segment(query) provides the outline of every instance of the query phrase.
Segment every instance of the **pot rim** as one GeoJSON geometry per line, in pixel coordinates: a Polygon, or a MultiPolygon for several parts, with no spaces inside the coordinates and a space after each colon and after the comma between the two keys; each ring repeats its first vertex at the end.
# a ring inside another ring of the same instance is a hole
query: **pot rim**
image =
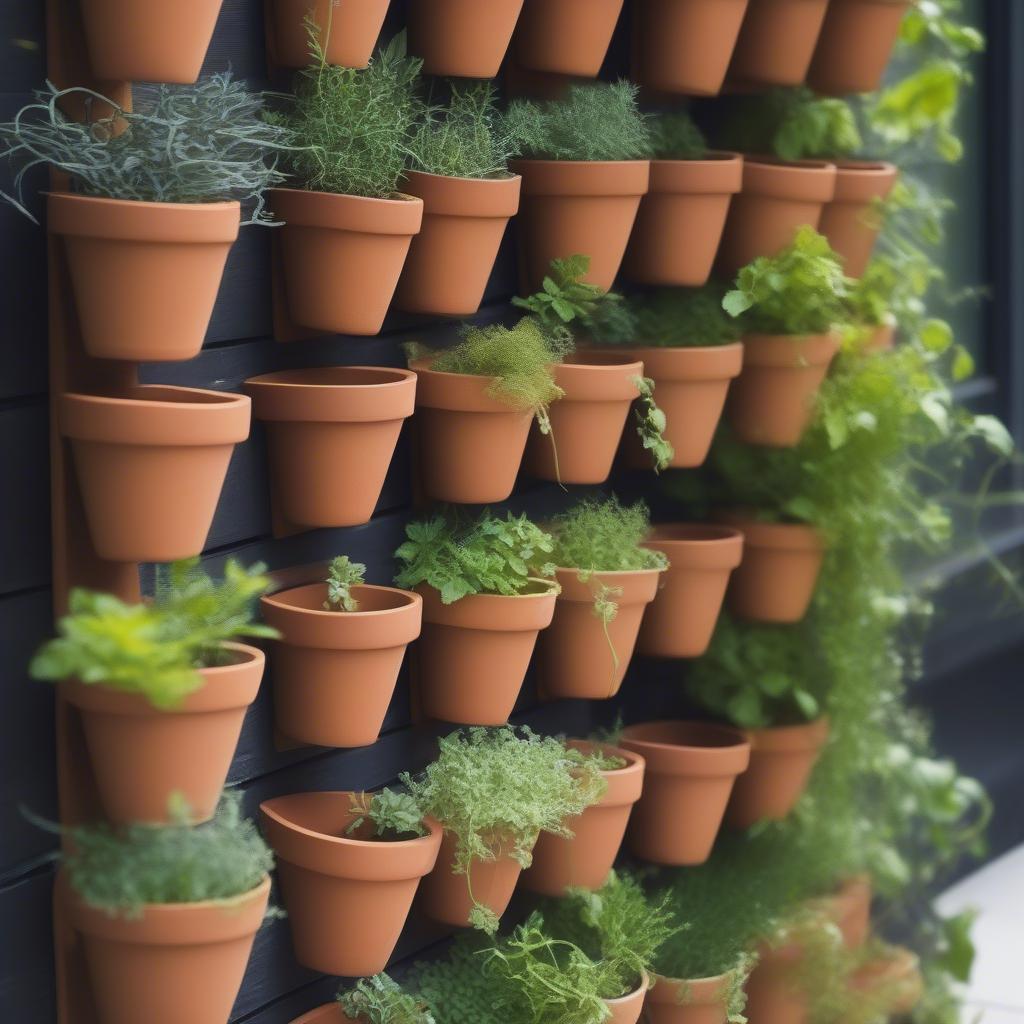
{"type": "Polygon", "coordinates": [[[645,993],[651,988],[651,978],[647,971],[642,971],[642,975],[640,985],[636,988],[622,996],[611,999],[604,999],[603,1001],[610,1006],[620,1005],[635,999],[640,995],[645,993]]]}
{"type": "Polygon", "coordinates": [[[114,205],[143,212],[150,210],[162,211],[173,210],[188,212],[200,211],[221,212],[241,210],[241,203],[237,200],[228,200],[190,203],[182,202],[165,202],[125,199],[100,196],[91,196],[67,190],[45,190],[41,193],[49,199],[61,203],[71,203],[85,207],[114,205]]]}
{"type": "Polygon", "coordinates": [[[750,741],[751,752],[770,755],[819,751],[827,743],[830,733],[830,724],[829,717],[823,714],[810,722],[779,726],[773,726],[742,730],[750,741]]]}
{"type": "Polygon", "coordinates": [[[699,720],[676,719],[637,723],[624,727],[621,738],[655,750],[731,751],[748,746],[749,740],[743,731],[722,723],[699,720]],[[635,733],[652,727],[657,728],[673,727],[684,726],[687,730],[702,731],[710,737],[716,736],[729,742],[701,744],[689,742],[673,742],[628,735],[631,731],[635,733]]]}
{"type": "MultiPolygon", "coordinates": [[[[288,794],[278,797],[269,799],[260,803],[260,812],[279,826],[290,832],[325,845],[339,848],[344,847],[362,850],[380,850],[384,849],[404,851],[413,847],[431,844],[442,831],[442,825],[437,819],[425,815],[420,821],[428,830],[427,835],[414,837],[407,840],[365,840],[344,836],[334,836],[309,828],[283,816],[279,810],[275,809],[272,805],[304,794],[288,794]]],[[[344,794],[350,791],[338,791],[344,794]]]]}
{"type": "Polygon", "coordinates": [[[285,228],[289,227],[380,235],[411,236],[419,233],[422,224],[423,199],[396,191],[387,197],[367,197],[295,188],[275,188],[268,191],[272,208],[281,199],[286,210],[274,209],[275,214],[283,220],[285,228]]]}
{"type": "Polygon", "coordinates": [[[414,592],[391,586],[365,583],[354,586],[353,590],[364,589],[401,595],[405,600],[396,607],[366,611],[343,611],[321,608],[306,608],[282,599],[297,591],[315,587],[325,587],[326,583],[316,581],[291,587],[261,596],[260,602],[291,611],[320,618],[326,620],[339,615],[347,619],[363,617],[386,617],[403,614],[411,607],[422,602],[422,597],[414,592]]]}

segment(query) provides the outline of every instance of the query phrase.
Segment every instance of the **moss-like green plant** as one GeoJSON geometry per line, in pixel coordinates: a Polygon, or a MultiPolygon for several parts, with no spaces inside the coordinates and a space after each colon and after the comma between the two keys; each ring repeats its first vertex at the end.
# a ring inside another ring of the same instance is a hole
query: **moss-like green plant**
{"type": "Polygon", "coordinates": [[[354,612],[359,610],[359,602],[351,593],[351,588],[365,584],[366,564],[352,562],[347,555],[339,555],[331,561],[327,582],[327,599],[324,605],[326,610],[354,612]]]}
{"type": "Polygon", "coordinates": [[[742,337],[742,325],[726,313],[721,305],[727,290],[720,282],[713,281],[698,289],[661,289],[633,303],[637,322],[635,344],[642,346],[665,347],[715,347],[734,343],[742,337]]]}
{"type": "Polygon", "coordinates": [[[615,496],[608,499],[584,499],[564,513],[555,517],[550,523],[554,544],[552,559],[560,567],[579,569],[582,573],[632,571],[667,568],[667,557],[661,552],[641,547],[650,529],[649,512],[643,501],[631,506],[623,506],[615,496]]]}
{"type": "Polygon", "coordinates": [[[353,1021],[360,1021],[364,1024],[435,1024],[435,1019],[423,1001],[405,990],[385,972],[372,977],[360,979],[353,988],[338,993],[337,1000],[345,1016],[353,1021]]]}
{"type": "Polygon", "coordinates": [[[706,138],[689,113],[685,111],[656,114],[649,119],[648,124],[651,138],[649,155],[654,159],[665,160],[699,160],[707,157],[708,147],[706,138]]]}
{"type": "Polygon", "coordinates": [[[401,840],[425,836],[428,831],[423,823],[423,812],[415,798],[409,794],[385,788],[375,793],[352,794],[351,810],[357,816],[345,831],[349,834],[355,834],[367,821],[373,825],[372,837],[388,840],[401,840]]]}
{"type": "MultiPolygon", "coordinates": [[[[442,958],[415,962],[406,977],[406,986],[418,994],[428,1006],[435,1019],[450,1024],[492,1024],[496,1019],[494,982],[482,969],[485,950],[493,947],[480,931],[459,933],[442,958]]],[[[517,1024],[508,1012],[502,1011],[503,1024],[517,1024]]]]}

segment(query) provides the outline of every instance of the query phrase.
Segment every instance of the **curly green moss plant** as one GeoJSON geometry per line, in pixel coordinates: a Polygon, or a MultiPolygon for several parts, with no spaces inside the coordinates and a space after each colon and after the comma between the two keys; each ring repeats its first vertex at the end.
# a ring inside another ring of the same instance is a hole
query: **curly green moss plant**
{"type": "Polygon", "coordinates": [[[695,347],[716,347],[735,343],[742,338],[743,326],[739,321],[725,312],[722,303],[728,288],[713,280],[701,288],[668,288],[656,290],[646,295],[631,298],[628,304],[633,323],[631,332],[608,340],[615,344],[643,347],[686,348],[695,347]]]}
{"type": "Polygon", "coordinates": [[[596,572],[624,572],[667,568],[668,560],[662,552],[640,547],[650,530],[649,511],[643,502],[624,507],[615,496],[605,500],[588,498],[551,520],[550,526],[554,542],[552,559],[559,567],[574,568],[588,574],[596,572]]]}
{"type": "Polygon", "coordinates": [[[652,115],[648,122],[650,137],[649,155],[652,159],[665,160],[700,160],[705,158],[709,152],[706,138],[689,113],[684,111],[652,115]]]}
{"type": "Polygon", "coordinates": [[[422,999],[406,991],[385,972],[372,977],[360,979],[353,988],[338,993],[337,1000],[345,1016],[353,1021],[360,1021],[364,1024],[436,1024],[435,1019],[422,999]]]}
{"type": "Polygon", "coordinates": [[[357,816],[345,831],[349,834],[355,834],[368,822],[373,827],[369,838],[393,841],[425,836],[428,831],[423,823],[423,812],[413,795],[385,788],[373,794],[363,793],[351,795],[351,811],[357,816]]]}
{"type": "Polygon", "coordinates": [[[331,561],[327,582],[327,598],[324,606],[325,610],[352,612],[359,611],[359,601],[350,593],[353,587],[365,584],[366,564],[352,562],[347,555],[339,555],[331,561]]]}
{"type": "MultiPolygon", "coordinates": [[[[458,934],[442,958],[420,961],[413,964],[405,979],[407,988],[421,997],[436,1020],[449,1024],[493,1024],[496,1016],[493,980],[482,970],[482,961],[486,950],[494,947],[480,931],[472,931],[458,934]]],[[[506,1011],[502,1016],[505,1024],[516,1024],[506,1011]]]]}

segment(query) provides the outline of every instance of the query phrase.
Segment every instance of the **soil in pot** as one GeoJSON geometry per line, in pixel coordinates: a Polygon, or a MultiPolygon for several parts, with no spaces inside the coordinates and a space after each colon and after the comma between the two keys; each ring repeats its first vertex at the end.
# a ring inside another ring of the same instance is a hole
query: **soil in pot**
{"type": "Polygon", "coordinates": [[[882,223],[882,216],[876,206],[890,194],[898,176],[898,170],[894,165],[885,163],[841,162],[837,164],[836,186],[833,200],[824,207],[818,230],[842,259],[845,273],[852,278],[860,278],[867,269],[882,223]]]}
{"type": "Polygon", "coordinates": [[[408,644],[420,635],[423,600],[416,594],[388,587],[361,585],[350,588],[359,605],[357,612],[326,610],[327,586],[321,582],[278,592],[260,599],[264,621],[283,634],[273,647],[274,723],[281,734],[300,743],[344,748],[370,745],[377,740],[394,690],[408,644]]]}
{"type": "Polygon", "coordinates": [[[426,818],[427,836],[406,838],[373,837],[373,827],[366,821],[350,836],[348,830],[360,815],[352,811],[353,792],[312,792],[280,797],[261,803],[261,826],[276,856],[277,874],[290,925],[296,958],[303,966],[322,973],[352,977],[376,974],[385,968],[401,933],[421,879],[433,870],[441,844],[441,826],[426,818]]]}
{"type": "Polygon", "coordinates": [[[804,954],[803,949],[797,945],[774,947],[762,945],[757,963],[747,980],[745,988],[747,999],[745,1015],[752,1024],[809,1024],[809,1009],[807,996],[801,991],[800,976],[804,954]]]}
{"type": "Polygon", "coordinates": [[[727,974],[709,978],[683,980],[656,975],[653,987],[648,991],[644,1005],[644,1017],[647,1024],[727,1024],[727,1003],[732,982],[727,974]]]}
{"type": "Polygon", "coordinates": [[[411,0],[408,13],[409,53],[423,59],[423,73],[430,75],[487,79],[497,75],[509,45],[525,0],[488,0],[484,4],[477,0],[411,0]]]}
{"type": "Polygon", "coordinates": [[[610,1011],[610,1015],[605,1020],[605,1024],[637,1024],[645,1003],[645,997],[649,989],[650,981],[646,973],[634,991],[614,999],[603,1000],[610,1011]]]}
{"type": "Polygon", "coordinates": [[[593,78],[598,75],[606,55],[623,6],[623,0],[526,0],[517,26],[514,43],[516,61],[523,68],[544,72],[593,78]]]}
{"type": "Polygon", "coordinates": [[[282,66],[293,68],[305,67],[312,62],[305,20],[311,14],[320,30],[320,41],[329,64],[364,69],[368,64],[388,10],[391,0],[280,0],[269,0],[268,23],[272,33],[268,46],[274,62],[282,66]]]}
{"type": "Polygon", "coordinates": [[[728,72],[730,79],[763,85],[798,86],[806,80],[830,0],[750,0],[728,72]]]}
{"type": "Polygon", "coordinates": [[[751,752],[750,743],[739,730],[702,722],[667,721],[628,726],[622,733],[621,746],[642,755],[646,762],[643,793],[633,812],[628,833],[629,848],[636,857],[656,864],[676,866],[698,865],[704,862],[710,854],[735,782],[746,771],[751,752]]]}

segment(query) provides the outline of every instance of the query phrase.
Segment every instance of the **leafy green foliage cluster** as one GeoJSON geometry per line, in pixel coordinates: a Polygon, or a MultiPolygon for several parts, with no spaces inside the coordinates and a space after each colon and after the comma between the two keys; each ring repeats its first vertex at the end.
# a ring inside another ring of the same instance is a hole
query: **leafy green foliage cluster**
{"type": "Polygon", "coordinates": [[[713,347],[732,344],[740,340],[743,333],[742,323],[725,312],[722,303],[728,289],[718,282],[712,281],[700,288],[664,288],[629,300],[627,304],[632,319],[631,330],[606,339],[614,344],[672,348],[713,347]]]}
{"type": "Polygon", "coordinates": [[[637,425],[637,431],[643,448],[651,453],[654,468],[656,473],[668,468],[675,454],[675,449],[664,435],[667,424],[667,418],[664,412],[656,403],[654,395],[655,383],[653,379],[643,376],[635,378],[635,383],[640,395],[634,407],[634,415],[637,425]]]}
{"type": "Polygon", "coordinates": [[[709,152],[706,138],[689,113],[685,111],[655,114],[649,119],[650,145],[649,155],[654,159],[665,160],[703,160],[709,152]]]}
{"type": "Polygon", "coordinates": [[[405,990],[385,972],[372,977],[360,979],[354,987],[338,993],[337,1000],[345,1016],[354,1021],[360,1021],[364,1024],[435,1024],[435,1019],[423,1001],[405,990]]]}
{"type": "Polygon", "coordinates": [[[372,837],[390,840],[405,840],[426,835],[428,831],[423,823],[423,812],[413,795],[385,788],[375,793],[353,794],[351,810],[357,816],[346,830],[348,834],[356,834],[368,821],[372,826],[372,837]]]}
{"type": "Polygon", "coordinates": [[[363,585],[365,581],[366,566],[362,563],[352,562],[347,555],[338,555],[331,561],[327,582],[327,599],[324,606],[326,610],[354,612],[359,610],[359,601],[350,593],[353,587],[363,585]]]}
{"type": "Polygon", "coordinates": [[[554,542],[552,559],[559,567],[574,568],[587,573],[665,569],[669,563],[664,553],[640,546],[650,531],[649,511],[643,501],[631,506],[623,506],[615,496],[604,500],[587,498],[552,520],[550,526],[554,542]]]}

